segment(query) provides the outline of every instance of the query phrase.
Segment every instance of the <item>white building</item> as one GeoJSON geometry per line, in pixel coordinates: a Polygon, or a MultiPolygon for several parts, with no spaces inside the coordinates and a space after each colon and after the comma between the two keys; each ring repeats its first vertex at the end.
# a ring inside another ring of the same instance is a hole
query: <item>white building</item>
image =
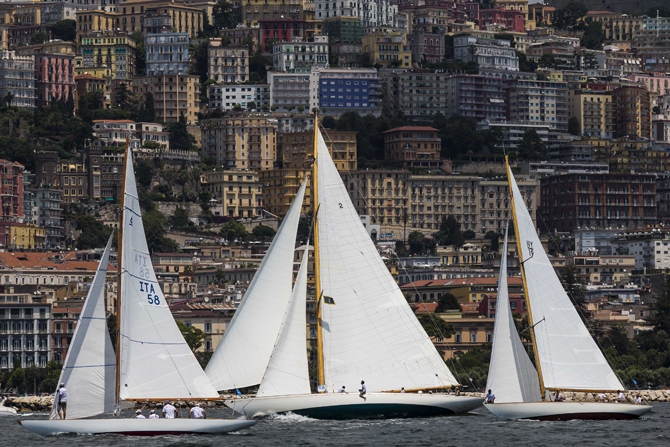
{"type": "Polygon", "coordinates": [[[283,72],[309,73],[312,67],[324,67],[328,66],[329,57],[328,36],[324,35],[314,35],[314,42],[281,42],[273,44],[273,71],[283,72]]]}
{"type": "Polygon", "coordinates": [[[0,53],[0,98],[6,98],[8,94],[11,94],[11,105],[19,108],[28,109],[34,109],[36,100],[35,73],[35,56],[17,56],[15,52],[5,50],[0,53]]]}
{"type": "Polygon", "coordinates": [[[612,242],[618,254],[635,255],[635,269],[665,269],[670,268],[670,237],[662,233],[650,232],[641,232],[639,233],[628,233],[620,234],[617,239],[612,242]]]}
{"type": "Polygon", "coordinates": [[[188,33],[150,33],[145,37],[146,59],[146,74],[150,76],[168,74],[188,74],[189,62],[189,38],[188,33]]]}
{"type": "Polygon", "coordinates": [[[270,106],[270,88],[268,84],[258,84],[256,85],[208,85],[207,94],[209,101],[208,108],[212,109],[219,108],[222,110],[233,110],[237,104],[244,109],[247,109],[249,102],[255,103],[255,109],[259,110],[270,106]]]}
{"type": "Polygon", "coordinates": [[[575,251],[579,253],[593,252],[602,255],[609,255],[613,254],[613,250],[612,241],[616,236],[619,231],[610,229],[578,229],[574,231],[575,241],[575,251]]]}
{"type": "Polygon", "coordinates": [[[144,122],[138,122],[136,125],[136,133],[142,145],[146,142],[151,142],[160,144],[163,149],[169,150],[169,142],[170,132],[164,131],[163,129],[163,125],[158,123],[144,122]]]}
{"type": "Polygon", "coordinates": [[[343,16],[360,18],[363,27],[374,26],[389,26],[396,27],[398,24],[398,8],[397,4],[392,4],[390,0],[350,1],[345,2],[341,1],[321,0],[316,0],[315,5],[316,20],[322,21],[330,17],[338,17],[343,16]]]}
{"type": "Polygon", "coordinates": [[[208,72],[209,78],[217,82],[226,83],[242,83],[248,81],[249,73],[249,60],[250,56],[248,46],[241,47],[223,46],[222,38],[214,38],[209,40],[208,55],[208,72]]]}
{"type": "Polygon", "coordinates": [[[295,109],[300,112],[300,107],[305,111],[310,111],[310,74],[268,72],[267,75],[270,92],[270,101],[271,107],[276,108],[276,111],[282,112],[291,111],[295,109]]]}
{"type": "Polygon", "coordinates": [[[93,128],[95,140],[94,145],[99,146],[119,146],[124,147],[126,143],[126,139],[129,138],[131,148],[136,148],[140,146],[140,141],[136,134],[136,123],[131,120],[123,119],[125,120],[93,120],[93,128]]]}
{"type": "Polygon", "coordinates": [[[498,39],[482,39],[468,35],[454,37],[454,58],[466,62],[476,62],[480,68],[495,68],[500,70],[519,71],[519,60],[515,49],[511,47],[510,41],[498,39]]]}

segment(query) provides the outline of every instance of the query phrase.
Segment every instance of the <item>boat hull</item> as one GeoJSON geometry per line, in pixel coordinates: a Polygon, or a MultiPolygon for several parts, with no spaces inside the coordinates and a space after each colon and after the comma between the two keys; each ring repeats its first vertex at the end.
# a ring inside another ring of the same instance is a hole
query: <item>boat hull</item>
{"type": "Polygon", "coordinates": [[[68,433],[87,434],[115,434],[137,436],[150,436],[196,434],[211,434],[231,432],[254,426],[257,421],[253,420],[190,419],[80,419],[76,420],[44,420],[18,421],[23,427],[32,432],[44,436],[68,433]]]}
{"type": "Polygon", "coordinates": [[[354,393],[349,394],[341,393],[327,393],[323,394],[296,395],[261,397],[246,399],[234,399],[225,401],[225,405],[237,412],[253,418],[261,417],[273,414],[292,413],[318,419],[337,419],[400,418],[425,417],[465,413],[479,407],[483,404],[483,399],[479,397],[471,397],[440,394],[390,393],[369,393],[364,400],[354,393]]]}
{"type": "Polygon", "coordinates": [[[579,419],[586,420],[635,419],[651,411],[652,407],[645,405],[593,402],[531,402],[527,403],[506,403],[486,404],[486,408],[499,418],[506,419],[522,419],[556,421],[562,421],[579,419]]]}

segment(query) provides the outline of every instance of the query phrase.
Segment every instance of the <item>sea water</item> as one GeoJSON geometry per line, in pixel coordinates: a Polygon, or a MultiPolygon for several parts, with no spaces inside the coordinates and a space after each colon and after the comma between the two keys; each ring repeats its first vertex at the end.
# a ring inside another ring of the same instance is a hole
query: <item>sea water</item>
{"type": "MultiPolygon", "coordinates": [[[[27,419],[46,418],[47,414],[35,414],[31,416],[6,416],[0,418],[1,435],[0,447],[59,446],[73,447],[82,446],[106,447],[119,446],[145,447],[166,446],[220,447],[249,446],[308,446],[329,447],[352,446],[415,446],[438,447],[463,446],[538,446],[632,446],[636,447],[659,446],[670,446],[670,403],[659,403],[654,406],[654,411],[641,419],[629,421],[569,421],[565,422],[503,421],[496,418],[482,407],[469,414],[460,416],[413,419],[335,421],[316,420],[297,415],[276,415],[260,420],[254,427],[235,433],[219,435],[191,436],[131,437],[111,435],[91,436],[66,435],[44,438],[26,431],[14,421],[22,417],[27,419]]],[[[219,408],[207,410],[210,417],[230,417],[230,412],[219,408]]],[[[131,417],[133,412],[124,412],[123,416],[131,417]]]]}

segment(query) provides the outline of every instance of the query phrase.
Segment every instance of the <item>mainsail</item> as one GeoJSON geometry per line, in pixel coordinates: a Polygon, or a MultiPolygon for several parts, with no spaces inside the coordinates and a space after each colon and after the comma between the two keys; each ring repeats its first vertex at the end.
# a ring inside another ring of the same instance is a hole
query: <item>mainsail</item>
{"type": "Polygon", "coordinates": [[[216,389],[223,390],[258,385],[263,378],[292,293],[293,259],[297,232],[306,185],[306,180],[300,188],[290,208],[225,333],[206,369],[207,374],[216,389]]]}
{"type": "MultiPolygon", "coordinates": [[[[85,301],[68,350],[59,379],[59,384],[64,383],[68,392],[67,418],[72,419],[85,418],[114,410],[115,374],[116,360],[107,325],[104,297],[105,293],[105,283],[112,240],[110,236],[85,301]]],[[[50,419],[57,419],[56,398],[50,419]]]]}
{"type": "Polygon", "coordinates": [[[492,351],[486,389],[491,389],[496,396],[495,403],[522,402],[536,402],[541,400],[540,386],[537,372],[526,352],[517,332],[509,301],[507,278],[507,228],[506,230],[501,260],[493,338],[492,351]]]}
{"type": "Polygon", "coordinates": [[[601,390],[614,391],[624,388],[583,323],[574,306],[564,289],[541,243],[523,197],[508,165],[507,169],[515,213],[518,243],[521,250],[520,259],[523,264],[526,290],[533,321],[537,353],[540,361],[540,368],[545,388],[571,390],[601,390]]]}
{"type": "Polygon", "coordinates": [[[205,374],[177,326],[157,281],[146,240],[132,162],[132,154],[129,148],[127,154],[123,203],[121,256],[119,260],[121,270],[120,293],[120,372],[120,399],[177,398],[185,399],[218,398],[218,394],[205,374]]]}
{"type": "Polygon", "coordinates": [[[365,380],[368,391],[398,390],[402,388],[420,388],[450,386],[458,383],[411,310],[405,298],[392,277],[361,222],[319,130],[317,159],[318,173],[318,213],[321,284],[323,298],[322,311],[323,350],[325,385],[333,390],[345,384],[348,389],[356,389],[361,380],[365,380]]]}
{"type": "Polygon", "coordinates": [[[266,371],[257,393],[258,397],[267,396],[309,394],[310,388],[306,336],[306,311],[307,277],[309,250],[305,248],[302,261],[300,266],[289,305],[275,346],[266,371]]]}

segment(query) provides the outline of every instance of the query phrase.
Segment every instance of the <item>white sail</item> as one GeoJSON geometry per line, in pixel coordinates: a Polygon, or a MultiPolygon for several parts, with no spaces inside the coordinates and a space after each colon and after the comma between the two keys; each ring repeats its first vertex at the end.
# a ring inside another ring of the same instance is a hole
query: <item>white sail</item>
{"type": "Polygon", "coordinates": [[[307,394],[311,392],[310,387],[307,355],[306,314],[307,279],[309,251],[305,248],[303,258],[298,273],[289,305],[275,346],[266,371],[257,393],[258,397],[285,395],[307,394]]]}
{"type": "Polygon", "coordinates": [[[291,206],[236,312],[226,330],[223,337],[205,371],[217,390],[225,390],[256,385],[261,382],[266,369],[292,293],[293,261],[297,232],[306,184],[306,180],[299,190],[291,206]]]}
{"type": "Polygon", "coordinates": [[[218,394],[200,366],[177,326],[157,281],[150,257],[142,221],[132,161],[132,152],[127,150],[123,208],[122,241],[120,261],[121,268],[120,303],[121,374],[120,399],[171,398],[217,398],[218,394]]]}
{"type": "Polygon", "coordinates": [[[522,402],[536,402],[541,400],[541,395],[538,375],[518,335],[510,307],[507,280],[507,228],[501,258],[500,274],[498,289],[491,358],[486,389],[491,389],[496,396],[495,403],[522,402]]]}
{"type": "MultiPolygon", "coordinates": [[[[67,419],[85,418],[113,410],[114,406],[116,360],[108,329],[105,308],[105,283],[112,240],[110,236],[85,301],[65,358],[58,383],[64,383],[67,390],[67,419]]],[[[55,409],[57,399],[54,399],[54,405],[50,419],[58,419],[55,409]]]]}
{"type": "Polygon", "coordinates": [[[541,243],[520,191],[508,166],[508,174],[512,192],[516,215],[517,235],[522,252],[520,256],[525,274],[526,289],[533,320],[536,344],[540,361],[540,368],[545,387],[552,389],[591,390],[617,390],[623,387],[585,326],[564,289],[541,243]]]}
{"type": "Polygon", "coordinates": [[[322,305],[323,352],[326,386],[332,389],[345,385],[348,389],[356,390],[361,380],[365,380],[368,391],[397,390],[401,388],[421,388],[456,385],[456,381],[430,339],[411,310],[405,298],[386,267],[364,227],[335,166],[320,131],[318,141],[318,212],[321,285],[324,298],[322,305]]]}

